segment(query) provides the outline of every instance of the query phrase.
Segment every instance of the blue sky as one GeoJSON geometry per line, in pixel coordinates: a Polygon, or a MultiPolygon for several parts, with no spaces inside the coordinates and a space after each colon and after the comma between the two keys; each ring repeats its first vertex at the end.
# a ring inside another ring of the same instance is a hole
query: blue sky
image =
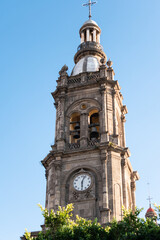
{"type": "MultiPolygon", "coordinates": [[[[55,90],[59,71],[64,64],[68,65],[70,73],[74,65],[73,58],[80,41],[79,36],[79,29],[88,17],[88,8],[82,8],[82,4],[86,2],[81,0],[58,1],[48,0],[0,0],[0,80],[1,88],[0,101],[1,117],[0,132],[1,172],[0,176],[1,198],[1,216],[0,220],[1,232],[0,240],[17,240],[24,232],[25,227],[31,231],[38,230],[43,221],[40,210],[36,205],[40,202],[43,206],[45,202],[45,179],[44,170],[40,162],[50,150],[50,145],[54,143],[55,111],[52,98],[50,93],[55,90]]],[[[136,198],[138,207],[144,207],[147,211],[148,204],[147,200],[148,195],[147,182],[150,182],[150,190],[153,202],[160,204],[160,191],[158,185],[159,180],[160,160],[159,152],[160,146],[160,96],[159,92],[160,84],[160,32],[159,28],[160,22],[160,0],[136,0],[132,1],[126,0],[99,0],[92,10],[93,19],[98,23],[102,30],[101,43],[108,58],[112,59],[115,72],[115,78],[122,88],[122,93],[129,112],[127,116],[126,131],[127,145],[130,149],[132,155],[130,159],[134,170],[138,170],[141,178],[137,184],[136,198]]]]}

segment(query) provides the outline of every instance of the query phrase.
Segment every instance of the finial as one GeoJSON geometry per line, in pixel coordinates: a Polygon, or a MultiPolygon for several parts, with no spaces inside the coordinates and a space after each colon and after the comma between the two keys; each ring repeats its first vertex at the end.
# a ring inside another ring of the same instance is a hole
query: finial
{"type": "Polygon", "coordinates": [[[66,65],[64,65],[59,72],[59,75],[62,76],[67,74],[68,66],[66,65]]]}
{"type": "Polygon", "coordinates": [[[151,209],[151,200],[152,198],[150,196],[150,188],[149,187],[150,183],[147,183],[148,187],[148,191],[149,197],[147,199],[149,202],[149,206],[151,209]]]}
{"type": "Polygon", "coordinates": [[[88,3],[87,4],[83,4],[83,6],[85,6],[89,7],[89,18],[90,20],[92,16],[91,15],[91,7],[92,5],[97,3],[98,2],[93,2],[90,0],[88,0],[88,3]]]}
{"type": "Polygon", "coordinates": [[[110,69],[112,66],[113,62],[109,59],[107,62],[107,65],[110,69]]]}

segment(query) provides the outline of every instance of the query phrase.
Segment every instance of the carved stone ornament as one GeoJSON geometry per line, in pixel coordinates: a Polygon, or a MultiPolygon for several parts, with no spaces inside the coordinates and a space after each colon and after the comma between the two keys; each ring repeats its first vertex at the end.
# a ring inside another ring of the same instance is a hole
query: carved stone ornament
{"type": "Polygon", "coordinates": [[[73,199],[76,200],[79,198],[79,194],[75,191],[73,193],[73,199]]]}
{"type": "Polygon", "coordinates": [[[66,65],[64,65],[59,72],[59,75],[62,76],[66,74],[67,74],[68,66],[66,65]]]}
{"type": "Polygon", "coordinates": [[[89,198],[92,197],[91,192],[91,190],[88,190],[85,194],[85,198],[89,198]]]}

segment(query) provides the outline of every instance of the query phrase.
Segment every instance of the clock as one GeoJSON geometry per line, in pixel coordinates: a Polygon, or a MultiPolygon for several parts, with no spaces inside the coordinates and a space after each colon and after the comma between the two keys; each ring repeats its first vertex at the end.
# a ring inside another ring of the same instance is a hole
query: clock
{"type": "Polygon", "coordinates": [[[73,185],[74,189],[76,189],[78,191],[84,191],[88,189],[90,187],[91,183],[91,178],[88,174],[84,173],[85,174],[80,174],[75,177],[73,181],[73,185]]]}

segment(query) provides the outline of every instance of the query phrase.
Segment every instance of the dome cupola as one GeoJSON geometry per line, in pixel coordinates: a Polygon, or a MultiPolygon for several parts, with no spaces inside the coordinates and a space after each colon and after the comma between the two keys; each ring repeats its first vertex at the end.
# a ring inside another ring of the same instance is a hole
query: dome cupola
{"type": "Polygon", "coordinates": [[[157,215],[153,208],[150,207],[152,206],[150,206],[145,215],[146,218],[152,218],[157,217],[157,215]]]}
{"type": "MultiPolygon", "coordinates": [[[[155,211],[151,206],[151,201],[152,197],[151,199],[150,195],[149,193],[149,196],[147,200],[149,201],[149,207],[145,215],[146,220],[148,218],[155,219],[156,220],[157,215],[155,211]]],[[[148,190],[150,193],[149,189],[149,182],[148,185],[148,190]]]]}
{"type": "Polygon", "coordinates": [[[75,67],[74,67],[71,76],[77,75],[83,72],[95,72],[99,70],[100,63],[100,59],[103,58],[106,63],[107,58],[104,52],[103,53],[103,48],[100,43],[100,38],[101,30],[95,21],[94,21],[90,19],[86,21],[80,29],[79,33],[80,35],[81,43],[77,49],[77,52],[74,57],[75,67]]]}
{"type": "MultiPolygon", "coordinates": [[[[77,52],[74,57],[75,66],[72,71],[72,76],[73,76],[77,75],[83,72],[95,72],[99,70],[100,63],[100,59],[103,58],[105,63],[107,60],[107,58],[104,52],[103,53],[103,48],[100,44],[100,38],[101,30],[97,23],[95,21],[91,20],[91,11],[89,14],[89,20],[86,21],[82,26],[79,31],[81,42],[77,49],[77,52]]],[[[88,4],[86,4],[87,6],[93,4],[90,0],[88,4]]]]}

